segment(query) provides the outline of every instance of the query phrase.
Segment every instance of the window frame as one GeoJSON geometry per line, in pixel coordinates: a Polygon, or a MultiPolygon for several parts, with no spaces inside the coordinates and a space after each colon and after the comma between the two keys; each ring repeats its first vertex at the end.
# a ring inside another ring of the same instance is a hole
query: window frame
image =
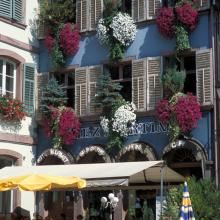
{"type": "MultiPolygon", "coordinates": [[[[129,82],[131,83],[131,87],[130,92],[131,90],[130,100],[125,100],[128,101],[132,101],[132,60],[131,60],[124,62],[120,62],[116,64],[114,63],[107,63],[103,64],[103,71],[108,70],[111,78],[113,82],[120,83],[118,84],[129,82]],[[110,66],[114,67],[118,67],[119,71],[119,78],[117,79],[113,79],[111,75],[111,73],[108,68],[108,67],[112,67],[110,66]],[[131,77],[125,78],[123,76],[123,70],[124,66],[128,66],[126,65],[130,65],[130,71],[131,69],[130,76],[131,77]]],[[[122,95],[121,92],[120,95],[122,95]]],[[[123,95],[122,97],[124,98],[123,95]]]]}
{"type": "Polygon", "coordinates": [[[51,72],[49,75],[49,79],[53,78],[56,79],[60,87],[61,88],[65,91],[66,95],[65,97],[66,97],[68,103],[68,101],[67,90],[70,89],[74,90],[73,91],[73,95],[72,100],[73,100],[73,104],[72,106],[68,106],[68,104],[65,105],[74,109],[75,109],[75,69],[72,69],[72,70],[65,72],[51,72]],[[60,75],[64,75],[64,84],[59,84],[61,83],[57,80],[56,76],[57,74],[59,78],[60,75]],[[73,80],[73,84],[71,85],[72,86],[68,85],[68,78],[69,74],[73,76],[72,78],[73,80]]]}
{"type": "Polygon", "coordinates": [[[12,98],[16,99],[16,86],[17,82],[16,77],[17,79],[16,75],[17,75],[16,63],[12,61],[9,59],[2,57],[0,57],[0,61],[1,60],[3,61],[2,66],[2,74],[1,73],[0,75],[2,75],[2,89],[1,88],[2,92],[1,95],[6,95],[7,92],[6,87],[7,79],[6,81],[7,77],[14,79],[13,80],[13,92],[9,91],[9,93],[13,93],[13,97],[12,98]],[[13,77],[9,76],[6,75],[6,63],[12,64],[14,68],[13,71],[13,77]]]}

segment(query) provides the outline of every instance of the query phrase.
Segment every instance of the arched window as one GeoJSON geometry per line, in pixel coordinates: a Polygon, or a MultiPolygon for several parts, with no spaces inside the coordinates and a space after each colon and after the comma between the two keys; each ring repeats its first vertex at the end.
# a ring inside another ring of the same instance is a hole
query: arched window
{"type": "Polygon", "coordinates": [[[5,95],[9,97],[14,98],[16,97],[16,64],[11,61],[7,59],[1,58],[0,59],[0,95],[5,95]]]}
{"type": "MultiPolygon", "coordinates": [[[[12,208],[13,202],[13,191],[6,191],[4,192],[0,192],[0,213],[8,214],[8,213],[12,212],[13,206],[12,208]]],[[[0,169],[1,169],[6,166],[13,166],[14,164],[14,160],[12,158],[4,156],[0,156],[0,169]]]]}

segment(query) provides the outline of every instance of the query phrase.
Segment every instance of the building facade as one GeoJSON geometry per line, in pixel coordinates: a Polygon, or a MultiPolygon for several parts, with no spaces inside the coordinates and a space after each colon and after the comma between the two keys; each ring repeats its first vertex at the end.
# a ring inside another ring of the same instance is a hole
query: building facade
{"type": "MultiPolygon", "coordinates": [[[[171,67],[172,59],[176,57],[175,40],[164,38],[157,29],[156,16],[158,9],[166,4],[172,6],[172,1],[142,0],[122,1],[121,10],[130,14],[137,27],[136,37],[130,46],[126,49],[124,58],[117,62],[110,62],[109,57],[109,50],[100,44],[96,35],[96,27],[98,20],[102,17],[105,6],[103,0],[76,0],[76,22],[80,30],[81,37],[77,53],[66,60],[65,67],[55,70],[45,44],[43,32],[38,33],[38,42],[35,37],[36,29],[34,25],[35,16],[34,9],[39,8],[38,1],[10,1],[9,3],[0,3],[0,63],[2,68],[1,75],[6,80],[2,80],[2,94],[4,95],[7,91],[7,68],[12,68],[14,72],[13,90],[9,91],[17,98],[23,101],[31,116],[33,111],[40,109],[40,101],[43,95],[42,90],[50,78],[56,78],[66,93],[68,105],[74,109],[81,122],[81,127],[79,136],[72,144],[63,146],[62,149],[55,149],[51,140],[45,135],[39,113],[35,115],[38,123],[36,128],[33,117],[27,117],[20,128],[15,131],[3,125],[1,126],[0,141],[0,155],[3,165],[32,165],[35,158],[38,165],[61,164],[123,162],[157,160],[165,160],[168,165],[176,171],[186,177],[194,175],[198,178],[209,177],[214,177],[218,185],[219,173],[218,153],[219,143],[219,51],[219,22],[218,7],[215,2],[199,0],[198,7],[199,19],[197,27],[190,35],[190,42],[191,48],[181,53],[178,60],[178,69],[186,71],[186,79],[183,92],[190,92],[196,95],[201,106],[202,116],[196,128],[191,132],[191,136],[175,142],[170,141],[168,135],[168,128],[157,119],[155,109],[158,102],[163,96],[164,92],[159,80],[167,68],[171,67]],[[100,125],[100,112],[95,110],[93,98],[96,93],[96,85],[104,71],[108,69],[114,82],[119,82],[123,87],[121,94],[126,100],[134,102],[137,108],[136,114],[137,118],[136,124],[124,141],[123,147],[112,154],[107,149],[107,138],[100,125]],[[27,70],[33,72],[35,76],[26,80],[27,70]],[[36,149],[35,136],[36,130],[38,139],[36,149]]],[[[41,216],[50,219],[62,219],[61,214],[66,216],[66,219],[75,219],[80,214],[87,218],[100,214],[100,198],[110,192],[109,190],[84,190],[69,192],[53,192],[37,195],[37,210],[41,216]]],[[[144,186],[131,186],[121,191],[113,189],[120,199],[119,204],[115,212],[115,219],[126,219],[133,211],[138,219],[142,219],[143,205],[146,200],[153,214],[153,219],[158,219],[157,215],[160,209],[158,205],[159,185],[149,183],[144,186]]],[[[15,193],[11,197],[15,197],[16,205],[34,212],[34,206],[26,198],[31,197],[33,200],[33,194],[25,192],[24,197],[15,193]]],[[[14,206],[9,205],[6,212],[11,212],[14,206]]],[[[53,4],[60,1],[52,1],[53,4]]]]}
{"type": "MultiPolygon", "coordinates": [[[[25,104],[25,108],[28,113],[25,119],[24,119],[19,122],[11,120],[12,121],[5,120],[3,114],[1,114],[0,130],[0,157],[1,169],[5,166],[29,166],[35,164],[36,142],[36,124],[33,116],[35,105],[35,100],[34,93],[35,88],[34,79],[37,72],[38,54],[38,41],[34,32],[34,25],[35,15],[34,11],[38,6],[38,1],[16,1],[1,1],[0,4],[0,84],[0,91],[1,97],[5,96],[16,99],[25,104]]],[[[21,192],[17,189],[12,191],[4,192],[0,192],[0,219],[4,216],[10,216],[10,213],[15,212],[22,207],[22,208],[28,216],[33,216],[34,208],[34,194],[31,192],[21,192]]],[[[1,99],[1,113],[3,104],[1,99]]]]}

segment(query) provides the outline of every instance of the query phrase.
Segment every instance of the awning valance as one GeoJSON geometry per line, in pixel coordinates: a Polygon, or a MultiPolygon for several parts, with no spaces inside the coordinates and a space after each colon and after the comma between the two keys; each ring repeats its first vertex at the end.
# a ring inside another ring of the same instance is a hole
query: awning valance
{"type": "Polygon", "coordinates": [[[109,163],[78,164],[66,165],[53,165],[31,166],[6,167],[0,170],[0,178],[8,178],[8,177],[24,175],[32,173],[39,174],[44,174],[58,176],[74,176],[86,179],[87,183],[87,187],[126,186],[132,184],[144,184],[148,181],[153,182],[161,182],[161,169],[163,169],[163,182],[180,182],[184,181],[184,177],[179,174],[168,167],[164,165],[164,161],[147,161],[145,162],[131,162],[109,163]]]}

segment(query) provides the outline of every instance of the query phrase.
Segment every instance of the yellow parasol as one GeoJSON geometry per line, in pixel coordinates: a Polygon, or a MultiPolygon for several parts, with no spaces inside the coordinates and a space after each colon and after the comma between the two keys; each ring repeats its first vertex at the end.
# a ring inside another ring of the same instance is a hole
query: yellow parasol
{"type": "Polygon", "coordinates": [[[26,175],[18,176],[2,179],[0,179],[0,191],[5,191],[14,189],[19,188],[20,190],[31,191],[46,191],[59,189],[63,189],[82,188],[86,186],[86,181],[77,177],[56,176],[52,176],[43,174],[28,174],[26,175]]]}

